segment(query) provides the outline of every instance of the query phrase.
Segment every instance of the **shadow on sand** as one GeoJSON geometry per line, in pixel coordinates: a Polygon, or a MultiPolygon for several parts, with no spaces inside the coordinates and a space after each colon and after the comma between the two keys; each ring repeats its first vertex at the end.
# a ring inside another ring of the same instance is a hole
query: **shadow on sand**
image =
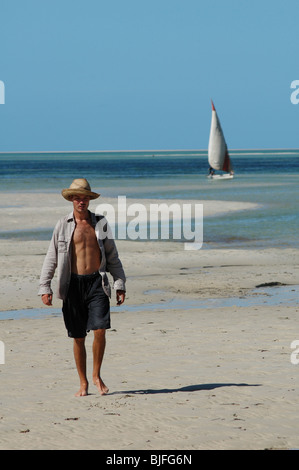
{"type": "Polygon", "coordinates": [[[191,392],[207,390],[213,390],[217,388],[226,387],[252,387],[261,386],[261,384],[234,383],[211,383],[209,384],[203,384],[191,385],[179,388],[175,388],[169,389],[170,388],[158,389],[144,389],[136,390],[116,391],[109,394],[109,395],[122,394],[163,394],[181,392],[191,392]]]}

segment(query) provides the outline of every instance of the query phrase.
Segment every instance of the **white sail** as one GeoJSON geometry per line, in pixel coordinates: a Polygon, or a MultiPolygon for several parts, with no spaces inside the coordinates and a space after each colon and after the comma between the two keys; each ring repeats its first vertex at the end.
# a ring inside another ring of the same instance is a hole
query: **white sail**
{"type": "Polygon", "coordinates": [[[212,101],[212,115],[210,133],[208,149],[208,161],[211,168],[215,170],[219,170],[227,172],[232,172],[232,166],[228,152],[227,146],[225,140],[219,119],[212,101]]]}

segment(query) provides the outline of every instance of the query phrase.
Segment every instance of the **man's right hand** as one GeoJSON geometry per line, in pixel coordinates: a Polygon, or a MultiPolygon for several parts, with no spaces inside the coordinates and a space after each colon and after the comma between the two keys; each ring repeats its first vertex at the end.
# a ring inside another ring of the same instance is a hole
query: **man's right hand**
{"type": "Polygon", "coordinates": [[[45,305],[50,306],[52,305],[52,294],[44,294],[41,296],[42,300],[42,301],[45,305]]]}

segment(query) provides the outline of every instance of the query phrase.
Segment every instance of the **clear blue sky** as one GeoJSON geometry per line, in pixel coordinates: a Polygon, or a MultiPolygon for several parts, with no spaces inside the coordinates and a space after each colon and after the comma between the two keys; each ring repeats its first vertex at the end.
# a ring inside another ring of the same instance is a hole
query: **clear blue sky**
{"type": "Polygon", "coordinates": [[[206,149],[208,145],[211,111],[210,98],[214,100],[229,148],[299,148],[299,106],[291,103],[291,82],[299,79],[298,47],[299,43],[298,12],[298,0],[0,0],[0,80],[5,84],[5,104],[0,104],[0,151],[8,151],[182,149],[206,149]]]}

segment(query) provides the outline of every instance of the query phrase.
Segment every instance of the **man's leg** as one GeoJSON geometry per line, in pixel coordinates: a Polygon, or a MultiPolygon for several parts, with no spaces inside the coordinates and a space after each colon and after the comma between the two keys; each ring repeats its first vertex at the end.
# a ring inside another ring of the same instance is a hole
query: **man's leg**
{"type": "Polygon", "coordinates": [[[105,336],[106,330],[104,329],[98,329],[94,331],[93,354],[93,381],[101,395],[107,394],[109,390],[101,379],[100,372],[105,350],[106,340],[105,336]]]}
{"type": "Polygon", "coordinates": [[[78,397],[81,396],[86,396],[88,393],[88,382],[86,374],[86,357],[85,338],[74,338],[74,356],[77,369],[79,375],[80,383],[80,388],[78,392],[74,395],[78,397]]]}

